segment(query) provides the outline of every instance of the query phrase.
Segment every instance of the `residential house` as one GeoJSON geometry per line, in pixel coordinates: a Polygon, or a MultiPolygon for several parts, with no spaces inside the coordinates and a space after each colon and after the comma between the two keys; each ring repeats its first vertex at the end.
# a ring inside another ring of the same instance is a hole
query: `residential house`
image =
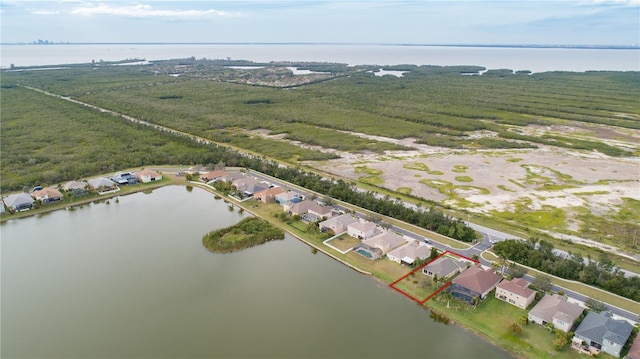
{"type": "Polygon", "coordinates": [[[359,221],[349,224],[347,227],[347,234],[352,237],[362,240],[365,240],[374,236],[378,233],[377,227],[375,223],[366,221],[359,221]]]}
{"type": "Polygon", "coordinates": [[[504,280],[497,286],[495,295],[497,299],[507,302],[522,309],[526,309],[535,299],[536,291],[528,288],[529,282],[522,278],[515,278],[511,280],[504,280]]]}
{"type": "Polygon", "coordinates": [[[110,179],[119,185],[137,184],[139,182],[138,181],[137,177],[133,174],[129,172],[118,172],[110,179]]]}
{"type": "Polygon", "coordinates": [[[532,308],[528,315],[529,321],[542,325],[552,324],[554,328],[565,332],[569,332],[577,318],[583,313],[584,308],[577,304],[570,302],[568,302],[566,297],[555,294],[547,294],[532,308]]]}
{"type": "Polygon", "coordinates": [[[422,272],[426,275],[430,277],[436,277],[440,279],[444,279],[448,278],[465,270],[468,266],[468,262],[461,260],[455,260],[449,257],[442,256],[423,267],[422,272]]]}
{"type": "Polygon", "coordinates": [[[3,199],[3,201],[9,211],[22,211],[30,209],[33,207],[34,200],[29,194],[23,193],[19,193],[17,194],[13,194],[9,195],[3,199]]]}
{"type": "Polygon", "coordinates": [[[275,197],[279,194],[285,192],[283,191],[285,190],[280,187],[273,187],[254,193],[254,198],[264,203],[271,203],[275,202],[275,197]]]}
{"type": "Polygon", "coordinates": [[[319,219],[327,219],[333,217],[335,211],[334,211],[333,207],[329,206],[319,205],[320,206],[316,207],[309,208],[308,213],[315,216],[319,219]]]}
{"type": "Polygon", "coordinates": [[[144,169],[142,170],[135,173],[135,174],[139,181],[143,183],[147,183],[155,181],[158,181],[162,179],[162,175],[154,171],[148,169],[144,169]]]}
{"type": "Polygon", "coordinates": [[[463,272],[452,280],[452,284],[449,288],[449,292],[455,297],[464,301],[470,304],[477,304],[476,298],[479,300],[484,299],[499,283],[503,278],[495,273],[491,268],[484,269],[481,265],[476,265],[463,272]]]}
{"type": "Polygon", "coordinates": [[[370,247],[379,249],[383,255],[407,242],[406,241],[403,236],[401,236],[394,232],[390,231],[385,232],[365,240],[361,243],[370,247]]]}
{"type": "Polygon", "coordinates": [[[387,259],[388,259],[400,264],[410,265],[413,264],[416,259],[425,259],[429,257],[431,250],[431,246],[425,244],[419,241],[413,240],[406,244],[387,253],[387,259]]]}
{"type": "Polygon", "coordinates": [[[104,177],[97,177],[99,178],[88,179],[88,183],[90,187],[98,191],[99,194],[103,194],[111,192],[114,192],[119,190],[116,183],[109,179],[104,177]]]}
{"type": "Polygon", "coordinates": [[[637,335],[626,356],[625,355],[625,359],[640,359],[640,335],[637,335]]]}
{"type": "Polygon", "coordinates": [[[348,214],[341,214],[343,215],[336,216],[319,223],[319,229],[323,232],[333,231],[334,234],[338,234],[346,232],[348,224],[354,223],[358,221],[358,219],[348,214]]]}
{"type": "Polygon", "coordinates": [[[292,204],[300,202],[304,197],[300,194],[296,192],[292,191],[287,191],[289,192],[284,192],[277,195],[276,195],[275,199],[277,203],[284,206],[287,205],[292,205],[292,204]]]}
{"type": "Polygon", "coordinates": [[[232,173],[227,173],[226,175],[219,177],[215,180],[221,181],[230,182],[232,183],[237,180],[248,177],[243,173],[241,172],[230,172],[232,173]]]}
{"type": "Polygon", "coordinates": [[[69,181],[63,185],[62,189],[71,193],[75,196],[81,196],[87,193],[88,182],[74,181],[69,181]]]}
{"type": "Polygon", "coordinates": [[[611,311],[604,311],[599,314],[591,310],[577,328],[572,343],[572,347],[577,350],[589,352],[591,354],[597,354],[603,351],[616,357],[620,357],[621,351],[632,332],[633,326],[625,320],[613,319],[611,311]]]}
{"type": "Polygon", "coordinates": [[[310,200],[304,200],[300,202],[295,203],[290,206],[285,206],[287,212],[291,215],[297,215],[299,216],[308,213],[310,209],[314,209],[316,211],[320,211],[320,206],[317,202],[310,200]]]}
{"type": "Polygon", "coordinates": [[[236,188],[238,193],[244,198],[253,196],[253,194],[264,190],[268,188],[268,184],[260,181],[252,177],[243,176],[243,178],[237,179],[231,182],[236,188]]]}
{"type": "Polygon", "coordinates": [[[36,200],[42,201],[40,203],[46,204],[54,202],[61,201],[63,197],[62,193],[53,187],[47,187],[40,190],[32,191],[31,196],[36,200]]]}
{"type": "Polygon", "coordinates": [[[204,182],[208,182],[213,181],[228,175],[229,174],[225,171],[219,170],[213,170],[215,171],[210,171],[200,175],[200,179],[204,182]]]}

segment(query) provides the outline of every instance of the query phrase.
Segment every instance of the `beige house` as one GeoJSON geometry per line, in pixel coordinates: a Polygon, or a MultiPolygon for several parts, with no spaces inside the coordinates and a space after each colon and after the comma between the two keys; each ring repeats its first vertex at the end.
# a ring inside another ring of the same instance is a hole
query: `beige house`
{"type": "Polygon", "coordinates": [[[525,309],[534,301],[536,292],[528,287],[529,283],[524,279],[520,278],[516,278],[510,281],[504,280],[496,287],[495,297],[498,299],[509,303],[520,308],[525,309]]]}
{"type": "Polygon", "coordinates": [[[205,182],[213,181],[214,180],[221,178],[228,175],[228,173],[224,171],[220,170],[213,170],[215,171],[210,171],[201,175],[200,174],[200,179],[205,182]]]}
{"type": "Polygon", "coordinates": [[[411,265],[417,259],[425,259],[429,257],[431,253],[431,246],[414,240],[398,248],[393,250],[387,254],[387,259],[395,262],[401,264],[411,265]]]}
{"type": "Polygon", "coordinates": [[[272,187],[256,193],[254,194],[254,198],[264,203],[271,203],[275,202],[275,199],[277,195],[284,192],[284,190],[280,187],[272,187]]]}
{"type": "Polygon", "coordinates": [[[388,231],[363,241],[362,244],[370,247],[379,249],[383,255],[407,242],[403,237],[391,231],[388,231]]]}
{"type": "Polygon", "coordinates": [[[542,325],[552,324],[554,328],[568,333],[575,321],[583,312],[584,308],[577,304],[573,303],[567,301],[567,298],[554,294],[547,294],[535,305],[529,313],[528,316],[529,321],[542,325]]]}
{"type": "Polygon", "coordinates": [[[359,220],[354,217],[348,214],[341,214],[343,215],[336,216],[319,223],[319,229],[323,232],[333,231],[335,235],[342,233],[346,231],[349,224],[357,222],[359,220]]]}
{"type": "Polygon", "coordinates": [[[141,182],[146,183],[160,180],[162,179],[162,175],[154,171],[148,169],[144,169],[135,173],[136,176],[141,182]]]}
{"type": "Polygon", "coordinates": [[[53,187],[47,187],[40,190],[32,191],[31,195],[34,199],[39,200],[44,204],[47,204],[52,202],[61,201],[63,196],[60,191],[53,187]]]}
{"type": "Polygon", "coordinates": [[[430,277],[436,277],[441,279],[450,277],[463,271],[467,268],[468,263],[466,261],[458,260],[454,260],[451,258],[443,256],[433,261],[427,265],[421,271],[426,275],[430,277]]]}
{"type": "Polygon", "coordinates": [[[365,240],[372,237],[376,234],[377,225],[374,223],[366,221],[360,221],[349,224],[347,227],[347,234],[352,237],[362,240],[365,240]]]}

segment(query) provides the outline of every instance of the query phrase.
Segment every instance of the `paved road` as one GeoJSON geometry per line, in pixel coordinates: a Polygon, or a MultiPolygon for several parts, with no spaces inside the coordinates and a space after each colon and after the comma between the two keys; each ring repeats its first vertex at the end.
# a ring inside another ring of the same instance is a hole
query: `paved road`
{"type": "MultiPolygon", "coordinates": [[[[470,223],[470,226],[482,235],[482,239],[468,249],[455,249],[439,242],[427,239],[409,230],[397,226],[391,225],[392,230],[403,235],[431,245],[442,251],[448,250],[462,255],[472,259],[476,254],[479,259],[480,263],[486,266],[492,266],[492,263],[482,258],[481,254],[492,247],[495,242],[507,239],[520,239],[508,234],[475,224],[470,223]]],[[[285,188],[295,190],[310,195],[310,192],[295,186],[292,186],[279,180],[255,171],[250,171],[252,175],[267,182],[277,184],[285,188]]],[[[630,320],[636,322],[640,321],[638,314],[607,304],[610,310],[616,315],[630,320]]],[[[577,301],[584,302],[588,297],[563,287],[553,285],[552,289],[556,292],[563,291],[565,295],[577,301]]],[[[525,279],[530,282],[534,281],[534,277],[525,274],[525,279]]],[[[355,214],[362,218],[367,216],[367,213],[359,212],[355,214]]],[[[346,208],[336,204],[337,209],[345,210],[346,208]]]]}

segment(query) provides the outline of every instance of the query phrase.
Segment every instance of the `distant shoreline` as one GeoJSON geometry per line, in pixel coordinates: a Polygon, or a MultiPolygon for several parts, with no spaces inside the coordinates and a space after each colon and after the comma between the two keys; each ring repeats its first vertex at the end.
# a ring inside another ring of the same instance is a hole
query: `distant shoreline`
{"type": "Polygon", "coordinates": [[[584,49],[625,50],[640,50],[640,44],[636,45],[600,45],[596,44],[590,45],[578,44],[574,45],[568,44],[436,44],[430,43],[426,44],[414,43],[325,43],[303,42],[286,43],[272,42],[261,43],[259,42],[167,42],[62,42],[48,42],[44,43],[24,42],[14,42],[8,43],[0,42],[0,46],[27,46],[76,45],[240,45],[244,46],[249,45],[279,46],[286,45],[294,46],[298,45],[305,46],[313,45],[322,46],[390,46],[417,47],[454,47],[477,48],[523,48],[542,49],[546,48],[553,49],[584,49]]]}

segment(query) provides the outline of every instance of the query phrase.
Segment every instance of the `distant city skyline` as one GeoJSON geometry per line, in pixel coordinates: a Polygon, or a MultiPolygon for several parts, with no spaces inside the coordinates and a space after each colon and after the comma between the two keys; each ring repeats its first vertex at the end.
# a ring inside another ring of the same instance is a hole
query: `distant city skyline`
{"type": "Polygon", "coordinates": [[[211,1],[94,1],[72,0],[48,1],[22,1],[0,0],[0,26],[2,43],[32,43],[39,40],[54,43],[323,43],[506,45],[603,45],[639,46],[640,42],[640,0],[514,1],[503,0],[489,1],[211,1]]]}

